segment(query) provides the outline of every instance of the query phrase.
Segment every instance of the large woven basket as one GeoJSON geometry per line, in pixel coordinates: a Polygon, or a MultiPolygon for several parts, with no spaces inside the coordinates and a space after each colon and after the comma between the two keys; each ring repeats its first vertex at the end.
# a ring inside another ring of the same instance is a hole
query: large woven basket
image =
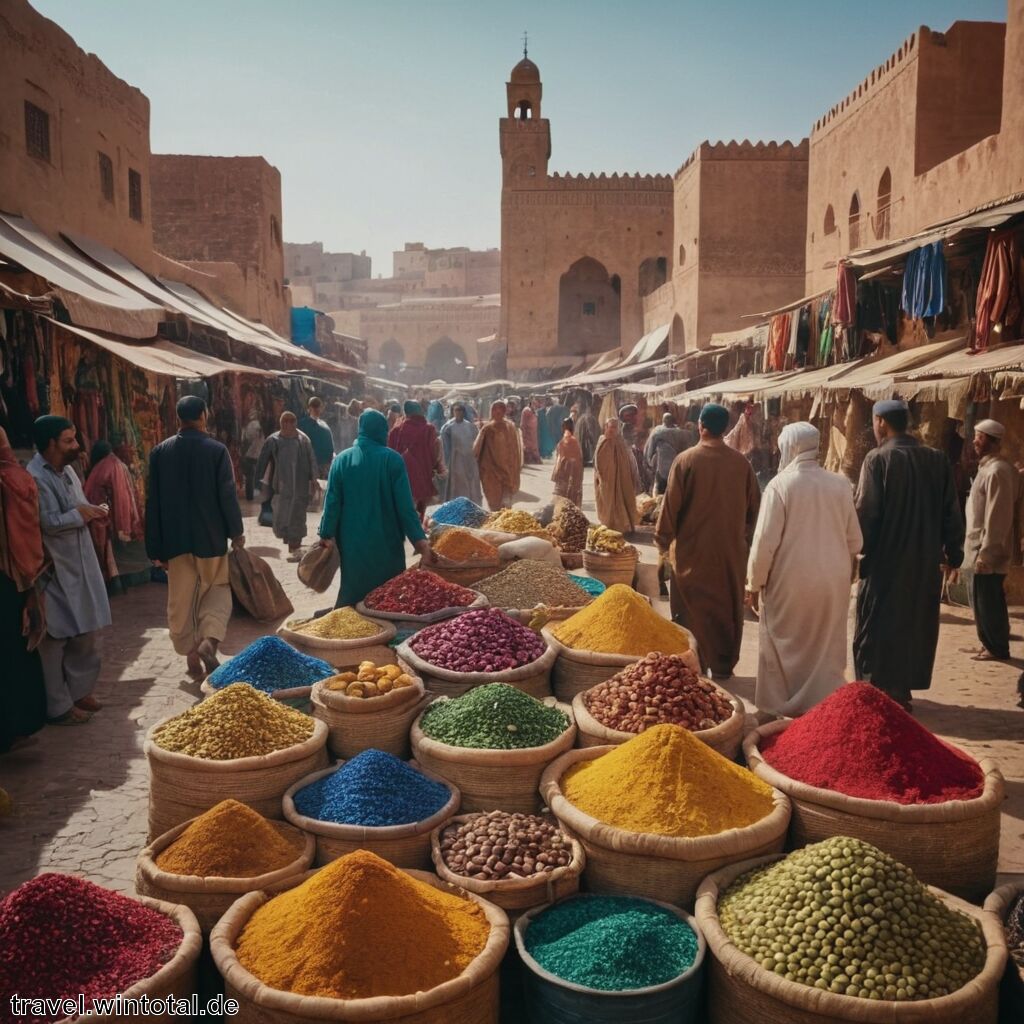
{"type": "Polygon", "coordinates": [[[291,619],[277,629],[278,635],[297,648],[305,650],[339,668],[346,668],[367,660],[380,664],[394,663],[394,657],[389,645],[398,632],[394,622],[378,619],[372,620],[379,628],[377,633],[368,637],[353,639],[331,639],[312,636],[294,630],[288,627],[310,621],[306,619],[291,619]]]}
{"type": "MultiPolygon", "coordinates": [[[[1024,1021],[1024,966],[1018,964],[1011,955],[1007,959],[1007,963],[1002,983],[1000,1003],[1004,1020],[1008,1023],[1024,1021]]],[[[987,897],[984,904],[984,910],[993,914],[1005,928],[1008,915],[1016,899],[1024,893],[1024,881],[999,887],[987,897]]]]}
{"type": "Polygon", "coordinates": [[[1004,797],[1004,781],[994,761],[983,759],[980,763],[985,778],[983,794],[974,800],[956,800],[943,803],[906,805],[888,801],[856,798],[803,784],[779,772],[764,760],[759,749],[761,739],[784,731],[791,722],[783,720],[767,724],[749,733],[742,744],[747,764],[755,774],[790,797],[793,808],[789,844],[792,849],[839,835],[862,839],[882,849],[915,872],[919,880],[979,904],[995,885],[1000,831],[1000,810],[1004,797]]]}
{"type": "Polygon", "coordinates": [[[321,681],[313,686],[311,697],[313,716],[325,722],[329,730],[328,749],[336,758],[349,759],[368,749],[379,749],[402,759],[408,759],[410,752],[409,732],[413,721],[432,698],[425,690],[422,680],[417,678],[414,686],[401,688],[380,696],[369,698],[348,697],[342,693],[325,689],[321,681]]]}
{"type": "Polygon", "coordinates": [[[435,560],[432,564],[424,566],[421,560],[416,567],[428,569],[447,581],[469,588],[474,584],[498,572],[503,567],[500,558],[459,563],[445,558],[435,552],[434,556],[435,560]]]}
{"type": "Polygon", "coordinates": [[[607,586],[618,584],[632,586],[640,559],[639,553],[633,545],[628,545],[621,553],[599,552],[583,549],[583,567],[592,576],[602,581],[607,586]]]}
{"type": "Polygon", "coordinates": [[[409,665],[414,673],[422,678],[427,689],[434,694],[452,697],[460,696],[478,686],[493,683],[507,683],[538,699],[551,695],[550,678],[556,655],[555,650],[549,645],[541,657],[523,666],[498,672],[457,672],[437,667],[422,659],[413,651],[409,639],[398,647],[397,652],[399,659],[409,665]]]}
{"type": "MultiPolygon", "coordinates": [[[[728,699],[733,709],[731,716],[723,722],[709,729],[692,731],[694,736],[729,759],[734,761],[742,745],[746,714],[743,702],[723,688],[712,683],[723,697],[728,699]]],[[[587,708],[587,690],[573,697],[572,708],[577,727],[577,746],[583,749],[595,746],[618,745],[636,737],[635,733],[608,728],[597,721],[587,708]]]]}
{"type": "Polygon", "coordinates": [[[294,876],[304,874],[312,865],[315,852],[315,841],[313,835],[306,835],[284,821],[269,822],[280,834],[296,847],[296,858],[289,864],[277,870],[252,877],[209,877],[176,874],[164,871],[156,863],[156,858],[188,828],[191,822],[182,823],[156,839],[139,853],[136,865],[135,892],[145,896],[187,906],[195,915],[204,934],[208,934],[223,914],[240,895],[262,889],[294,876]]]}
{"type": "Polygon", "coordinates": [[[298,791],[339,769],[344,761],[328,768],[314,773],[296,782],[284,795],[282,802],[284,816],[287,821],[314,837],[316,842],[315,864],[319,867],[359,849],[369,850],[400,868],[427,868],[431,865],[430,832],[459,811],[461,795],[458,789],[448,781],[413,763],[426,776],[446,786],[451,794],[446,804],[431,816],[420,821],[401,825],[377,827],[338,824],[306,817],[297,810],[293,798],[298,791]]]}
{"type": "Polygon", "coordinates": [[[423,615],[415,615],[403,612],[393,613],[367,608],[363,602],[357,603],[355,607],[357,612],[365,617],[392,622],[398,631],[409,630],[417,630],[438,622],[455,617],[466,612],[489,606],[487,599],[481,593],[468,605],[441,609],[435,612],[423,615]]]}
{"type": "MultiPolygon", "coordinates": [[[[586,856],[584,882],[589,892],[660,899],[685,908],[692,908],[699,884],[706,875],[730,863],[783,850],[790,816],[790,801],[781,791],[773,790],[774,807],[764,818],[746,827],[731,829],[715,835],[691,838],[629,832],[602,822],[580,810],[568,801],[562,793],[561,780],[567,771],[577,763],[594,759],[616,748],[607,746],[571,750],[549,765],[541,779],[541,794],[560,824],[582,842],[586,856]]],[[[637,786],[642,787],[645,781],[638,777],[637,786]]]]}
{"type": "Polygon", "coordinates": [[[176,826],[197,816],[228,797],[246,804],[267,818],[281,819],[281,798],[292,783],[327,764],[326,743],[329,731],[323,722],[314,721],[314,732],[308,740],[268,755],[220,761],[207,760],[164,750],[153,741],[154,734],[165,722],[158,723],[148,732],[144,747],[150,775],[149,814],[149,841],[153,840],[176,826]]]}
{"type": "MultiPolygon", "coordinates": [[[[307,714],[310,712],[310,702],[311,686],[301,686],[271,691],[267,694],[274,700],[307,714]]],[[[201,684],[200,689],[203,700],[220,691],[209,683],[209,679],[205,679],[201,684]]]]}
{"type": "Polygon", "coordinates": [[[462,812],[498,810],[531,814],[539,812],[544,807],[538,789],[544,769],[554,760],[572,747],[577,736],[571,707],[555,703],[554,698],[547,698],[545,702],[566,714],[570,724],[557,739],[542,746],[511,750],[463,748],[440,742],[425,735],[421,727],[422,712],[411,726],[411,743],[414,757],[420,765],[459,788],[462,798],[462,812]]]}
{"type": "MultiPolygon", "coordinates": [[[[198,963],[203,945],[203,936],[195,916],[188,906],[137,895],[136,901],[172,919],[182,930],[182,940],[173,957],[154,974],[135,983],[120,994],[126,999],[137,999],[145,996],[151,1000],[164,999],[172,996],[178,999],[187,999],[197,992],[198,978],[198,963]]],[[[70,1017],[59,1020],[54,1024],[72,1024],[77,1021],[98,1021],[107,1024],[172,1024],[181,1019],[180,1015],[164,1013],[158,1014],[125,1013],[95,1014],[90,1013],[85,1017],[70,1017]]]]}
{"type": "Polygon", "coordinates": [[[476,879],[456,873],[446,865],[441,852],[441,835],[446,828],[466,822],[474,816],[464,814],[452,818],[438,826],[431,832],[431,852],[434,868],[441,879],[486,899],[505,910],[513,920],[528,909],[553,902],[578,891],[585,860],[583,848],[577,839],[569,837],[573,855],[570,864],[545,873],[528,877],[515,876],[489,880],[476,879]]]}
{"type": "Polygon", "coordinates": [[[900,1002],[845,996],[789,981],[764,969],[732,943],[721,927],[717,910],[719,895],[742,873],[779,858],[762,857],[717,870],[702,882],[697,900],[696,917],[712,957],[708,974],[708,1024],[842,1024],[996,1024],[998,1012],[998,988],[1007,957],[1005,938],[996,916],[936,889],[932,891],[946,902],[980,921],[987,947],[987,959],[980,975],[950,996],[925,1000],[900,1002]]]}
{"type": "MultiPolygon", "coordinates": [[[[498,1024],[499,1004],[498,971],[509,944],[509,924],[505,911],[469,892],[454,890],[481,906],[490,924],[490,934],[484,948],[459,976],[432,989],[408,995],[346,1000],[305,996],[273,989],[263,984],[240,964],[234,950],[238,937],[251,917],[269,898],[304,881],[309,875],[275,886],[271,892],[250,893],[236,901],[215,928],[211,936],[211,954],[225,982],[225,994],[239,1002],[239,1013],[231,1018],[237,1024],[307,1024],[311,1021],[331,1021],[343,1024],[372,1021],[381,1024],[498,1024]]],[[[431,873],[406,869],[409,876],[451,893],[453,888],[431,873]]]]}
{"type": "Polygon", "coordinates": [[[576,569],[581,569],[583,566],[583,551],[571,552],[560,550],[560,556],[563,568],[567,570],[576,569]]]}

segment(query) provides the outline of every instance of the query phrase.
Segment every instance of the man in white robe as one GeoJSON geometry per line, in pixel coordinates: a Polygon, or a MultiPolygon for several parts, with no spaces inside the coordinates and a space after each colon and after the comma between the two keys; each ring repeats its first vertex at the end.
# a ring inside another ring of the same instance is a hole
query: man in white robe
{"type": "Polygon", "coordinates": [[[832,693],[844,682],[847,653],[847,627],[854,562],[863,542],[849,482],[843,477],[826,471],[818,464],[819,431],[809,423],[792,423],[779,436],[780,470],[764,491],[748,563],[747,587],[752,608],[759,612],[759,661],[754,703],[762,710],[787,717],[803,714],[832,693]]]}
{"type": "Polygon", "coordinates": [[[444,423],[440,431],[440,439],[443,449],[444,462],[448,473],[447,478],[442,481],[440,500],[444,502],[459,497],[466,497],[478,505],[483,501],[478,468],[473,448],[478,432],[477,427],[466,419],[465,405],[457,402],[452,406],[453,418],[444,423]]]}

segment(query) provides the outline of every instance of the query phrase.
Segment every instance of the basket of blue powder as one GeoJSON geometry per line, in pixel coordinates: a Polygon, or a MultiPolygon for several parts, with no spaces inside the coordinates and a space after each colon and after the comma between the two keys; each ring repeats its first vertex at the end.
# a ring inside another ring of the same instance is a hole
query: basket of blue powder
{"type": "Polygon", "coordinates": [[[370,749],[329,769],[313,773],[295,783],[283,796],[283,811],[285,819],[316,838],[316,863],[319,867],[358,849],[369,850],[399,867],[431,869],[431,831],[458,812],[462,797],[457,787],[411,762],[403,761],[384,751],[370,749]]]}
{"type": "Polygon", "coordinates": [[[481,526],[491,514],[466,497],[457,497],[438,506],[430,515],[431,520],[436,524],[450,526],[470,527],[475,528],[481,526]]]}

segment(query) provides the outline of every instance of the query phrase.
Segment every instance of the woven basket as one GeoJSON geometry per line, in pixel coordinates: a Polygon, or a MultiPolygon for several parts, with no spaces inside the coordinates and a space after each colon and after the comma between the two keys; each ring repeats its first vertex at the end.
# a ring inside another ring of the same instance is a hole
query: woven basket
{"type": "Polygon", "coordinates": [[[776,721],[750,732],[742,743],[747,764],[755,774],[790,797],[793,807],[789,844],[792,849],[839,835],[862,839],[882,849],[915,872],[919,880],[979,904],[995,885],[1000,829],[1000,808],[1004,798],[1004,783],[995,762],[984,758],[980,763],[985,779],[983,794],[974,800],[957,800],[934,804],[904,805],[889,801],[861,799],[806,785],[775,770],[762,757],[759,750],[760,738],[774,735],[787,729],[790,721],[776,721]]]}
{"type": "Polygon", "coordinates": [[[185,822],[160,836],[139,853],[136,865],[135,891],[142,895],[186,906],[193,912],[204,935],[208,934],[219,919],[239,896],[268,886],[308,871],[312,865],[315,852],[315,839],[283,822],[270,823],[280,834],[296,847],[296,858],[286,866],[271,872],[249,877],[207,877],[169,873],[158,867],[155,859],[182,834],[192,822],[185,822]]]}
{"type": "MultiPolygon", "coordinates": [[[[178,999],[187,999],[197,992],[198,978],[198,963],[203,945],[203,936],[195,916],[188,906],[137,895],[135,901],[172,919],[182,930],[182,940],[173,957],[154,974],[135,983],[121,993],[125,999],[147,997],[152,1000],[173,996],[178,999]]],[[[106,1024],[171,1024],[182,1019],[180,1014],[88,1014],[84,1017],[69,1017],[58,1020],[54,1024],[74,1024],[81,1021],[98,1021],[106,1024]]]]}
{"type": "Polygon", "coordinates": [[[422,558],[416,567],[428,569],[447,581],[469,588],[474,584],[495,574],[502,568],[502,563],[498,557],[487,560],[475,560],[470,562],[458,563],[444,557],[435,552],[433,564],[423,565],[422,558]]]}
{"type": "Polygon", "coordinates": [[[414,653],[408,639],[396,649],[399,660],[409,665],[414,673],[421,678],[429,691],[434,694],[452,697],[460,696],[478,686],[493,683],[507,683],[538,699],[551,695],[550,679],[557,652],[549,645],[543,655],[534,661],[520,667],[499,672],[457,672],[433,666],[414,653]]]}
{"type": "MultiPolygon", "coordinates": [[[[1024,967],[1016,963],[1009,955],[1002,983],[1000,1003],[1006,1023],[1024,1021],[1024,967]]],[[[999,887],[987,897],[984,904],[984,910],[993,914],[1005,927],[1008,915],[1016,898],[1024,892],[1024,881],[999,887]]]]}
{"type": "Polygon", "coordinates": [[[312,620],[292,619],[278,628],[277,634],[297,648],[302,649],[338,668],[347,668],[368,660],[378,664],[394,663],[394,657],[389,645],[397,633],[396,624],[390,621],[374,620],[375,624],[380,627],[377,633],[368,637],[352,639],[328,639],[311,636],[292,630],[288,626],[312,620]]]}
{"type": "MultiPolygon", "coordinates": [[[[730,760],[735,760],[742,745],[746,715],[743,701],[715,684],[720,694],[728,699],[733,709],[732,715],[723,722],[710,729],[692,731],[694,736],[730,760]]],[[[588,690],[574,696],[572,703],[573,714],[577,725],[577,746],[582,749],[595,746],[618,745],[634,738],[637,734],[604,726],[588,711],[586,698],[588,690]]]]}
{"type": "Polygon", "coordinates": [[[579,569],[583,567],[583,552],[574,552],[560,551],[560,555],[563,567],[567,570],[574,569],[579,569]]]}
{"type": "Polygon", "coordinates": [[[572,856],[571,864],[531,877],[509,877],[493,880],[476,879],[456,873],[445,864],[440,847],[442,832],[451,825],[459,825],[471,819],[472,815],[463,814],[452,818],[438,826],[431,832],[431,854],[435,870],[441,879],[488,900],[506,911],[512,921],[528,909],[550,903],[577,892],[585,862],[585,855],[580,841],[570,837],[572,856]]]}
{"type": "Polygon", "coordinates": [[[996,916],[935,889],[934,893],[946,902],[980,921],[987,947],[986,961],[981,973],[957,992],[941,998],[902,1002],[864,999],[828,992],[789,981],[764,969],[754,960],[738,950],[721,928],[717,911],[718,896],[742,873],[779,858],[762,857],[718,870],[703,881],[697,898],[696,917],[712,956],[708,973],[708,1024],[832,1024],[996,1024],[998,1009],[998,987],[1007,956],[1004,936],[996,916]]]}
{"type": "Polygon", "coordinates": [[[319,867],[358,849],[368,850],[402,868],[426,868],[430,866],[430,832],[437,826],[458,812],[461,798],[459,790],[449,782],[411,762],[426,776],[444,784],[450,790],[450,799],[441,809],[422,821],[401,825],[377,827],[338,824],[306,817],[295,808],[294,795],[308,785],[335,772],[344,762],[339,763],[298,780],[284,795],[282,802],[284,816],[289,822],[315,838],[316,842],[315,864],[319,867]]]}
{"type": "MultiPolygon", "coordinates": [[[[287,706],[308,714],[311,710],[310,696],[312,687],[307,686],[270,691],[268,695],[273,699],[287,706]]],[[[208,680],[204,680],[200,687],[202,698],[205,699],[220,691],[211,685],[208,680]]]]}
{"type": "Polygon", "coordinates": [[[412,722],[432,698],[425,691],[422,680],[416,678],[415,685],[401,688],[380,696],[369,698],[349,697],[341,693],[324,689],[322,681],[314,685],[311,699],[314,717],[323,721],[329,729],[328,750],[336,758],[349,759],[370,748],[384,751],[404,760],[410,757],[409,731],[412,722]]]}
{"type": "Polygon", "coordinates": [[[419,764],[459,788],[462,798],[462,812],[497,810],[533,814],[543,809],[539,793],[539,783],[544,770],[553,760],[572,748],[576,738],[576,731],[571,708],[567,705],[556,705],[554,698],[546,698],[545,703],[556,707],[569,718],[569,726],[556,740],[541,746],[511,750],[502,750],[456,747],[427,737],[421,729],[422,713],[412,724],[411,741],[414,757],[419,764]]]}
{"type": "MultiPolygon", "coordinates": [[[[469,892],[458,893],[481,906],[490,924],[490,934],[483,950],[458,977],[429,990],[405,996],[390,996],[347,1000],[304,996],[272,989],[250,974],[238,961],[234,948],[239,935],[254,913],[272,895],[293,887],[306,879],[300,877],[275,887],[271,892],[250,893],[236,901],[215,928],[211,936],[211,953],[225,984],[225,995],[239,1001],[239,1013],[231,1018],[235,1024],[302,1024],[327,1020],[343,1024],[372,1021],[381,1024],[498,1024],[499,1004],[498,972],[509,943],[509,923],[503,910],[469,892]]],[[[431,873],[406,869],[407,875],[447,892],[453,889],[431,873]]]]}
{"type": "Polygon", "coordinates": [[[281,797],[294,781],[322,768],[328,761],[326,749],[328,730],[324,722],[314,721],[314,732],[308,740],[267,755],[219,761],[206,760],[161,749],[153,740],[154,734],[164,723],[158,723],[148,732],[144,747],[150,775],[149,814],[149,841],[208,810],[224,799],[232,798],[246,804],[268,819],[282,818],[281,797]]]}
{"type": "Polygon", "coordinates": [[[582,556],[584,569],[592,576],[602,581],[607,586],[618,584],[632,586],[640,559],[638,550],[630,544],[621,553],[597,552],[584,549],[582,556]]]}
{"type": "MultiPolygon", "coordinates": [[[[629,832],[602,822],[576,808],[562,794],[561,779],[570,768],[582,761],[592,760],[616,748],[610,746],[568,751],[547,767],[541,780],[540,789],[547,805],[562,826],[581,841],[586,855],[584,881],[589,892],[660,899],[685,908],[692,908],[699,884],[706,875],[728,864],[783,850],[790,816],[789,800],[781,791],[773,790],[774,807],[765,817],[751,825],[704,837],[688,838],[629,832]]],[[[637,786],[642,787],[645,781],[638,777],[637,786]]]]}
{"type": "Polygon", "coordinates": [[[362,602],[357,603],[355,607],[356,611],[365,617],[388,621],[394,624],[397,630],[418,630],[434,623],[458,616],[463,613],[488,606],[488,600],[481,593],[469,605],[442,609],[425,615],[414,615],[407,613],[394,613],[370,609],[362,602]]]}

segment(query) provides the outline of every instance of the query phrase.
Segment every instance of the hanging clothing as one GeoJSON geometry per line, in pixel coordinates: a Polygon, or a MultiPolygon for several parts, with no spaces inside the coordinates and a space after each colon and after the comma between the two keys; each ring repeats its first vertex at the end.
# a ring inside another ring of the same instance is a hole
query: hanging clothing
{"type": "Polygon", "coordinates": [[[939,240],[914,250],[908,254],[904,271],[901,307],[911,318],[916,319],[935,316],[942,312],[945,304],[946,270],[943,242],[939,240]]]}
{"type": "Polygon", "coordinates": [[[433,479],[434,473],[440,473],[443,469],[439,462],[436,429],[421,415],[407,415],[405,419],[389,433],[388,447],[400,453],[406,466],[414,501],[419,506],[424,506],[434,497],[435,491],[433,479]]]}
{"type": "Polygon", "coordinates": [[[520,427],[522,435],[524,458],[525,464],[537,464],[542,461],[539,448],[538,431],[538,416],[531,406],[527,405],[522,409],[520,427]]]}
{"type": "Polygon", "coordinates": [[[442,482],[440,500],[444,502],[463,496],[480,505],[482,498],[481,486],[477,463],[473,453],[473,445],[478,433],[477,427],[465,419],[461,422],[454,419],[445,422],[440,434],[447,476],[442,482]]]}
{"type": "Polygon", "coordinates": [[[111,452],[92,466],[84,486],[84,492],[87,499],[93,505],[107,504],[110,510],[107,519],[90,521],[89,528],[105,578],[109,580],[120,574],[113,553],[113,539],[126,543],[143,539],[143,525],[132,478],[128,468],[118,456],[111,452]]]}
{"type": "Polygon", "coordinates": [[[632,454],[621,436],[615,435],[611,437],[603,436],[597,443],[594,462],[594,480],[596,511],[599,522],[609,528],[625,534],[631,533],[635,528],[637,516],[634,477],[636,467],[632,454]]]}
{"type": "Polygon", "coordinates": [[[781,313],[771,318],[767,348],[765,370],[783,370],[785,363],[786,353],[788,348],[791,318],[789,313],[781,313]]]}
{"type": "Polygon", "coordinates": [[[888,439],[864,458],[855,500],[864,540],[853,650],[857,679],[868,680],[898,700],[909,700],[911,690],[929,689],[938,635],[943,562],[957,569],[963,560],[964,524],[949,462],[946,455],[905,434],[888,439]]]}
{"type": "MultiPolygon", "coordinates": [[[[491,419],[481,427],[473,445],[473,451],[477,461],[482,490],[490,511],[497,511],[512,504],[519,490],[522,460],[518,431],[512,423],[505,419],[491,419]]],[[[539,417],[541,425],[545,421],[539,417]]]]}
{"type": "Polygon", "coordinates": [[[1024,312],[1024,290],[1021,283],[1021,250],[1017,228],[1004,231],[991,233],[988,238],[983,266],[977,290],[977,323],[974,347],[978,350],[987,350],[993,326],[1002,322],[1008,330],[1003,340],[1013,340],[1019,333],[1024,312]]]}
{"type": "Polygon", "coordinates": [[[847,327],[852,326],[856,317],[856,279],[851,266],[847,263],[840,261],[837,270],[837,280],[834,304],[832,310],[832,318],[834,325],[847,327]]]}
{"type": "Polygon", "coordinates": [[[738,660],[742,641],[744,585],[749,545],[755,526],[760,499],[759,487],[753,470],[747,459],[718,440],[701,442],[678,457],[671,468],[666,494],[655,528],[655,541],[659,551],[670,558],[672,575],[671,604],[673,619],[694,633],[703,670],[710,668],[716,677],[729,678],[738,660]]]}
{"type": "Polygon", "coordinates": [[[784,428],[780,437],[780,473],[765,487],[747,568],[747,590],[760,594],[759,653],[755,700],[758,709],[789,717],[805,713],[844,683],[847,654],[847,626],[853,565],[863,543],[849,480],[824,470],[818,463],[819,431],[808,423],[793,423],[784,428]]]}
{"type": "Polygon", "coordinates": [[[318,468],[314,451],[309,438],[300,430],[294,436],[288,437],[279,432],[272,434],[265,443],[257,469],[257,476],[262,480],[269,464],[272,468],[270,481],[273,492],[272,505],[274,534],[293,548],[298,546],[307,533],[307,513],[313,487],[318,477],[318,468]]]}
{"type": "Polygon", "coordinates": [[[414,544],[426,538],[415,507],[404,461],[399,454],[387,447],[387,419],[375,410],[368,410],[359,417],[359,434],[354,445],[334,459],[330,472],[322,519],[318,531],[320,537],[336,540],[341,560],[341,585],[335,607],[355,605],[376,587],[404,571],[406,565],[405,538],[414,544]]]}
{"type": "Polygon", "coordinates": [[[573,434],[566,431],[558,445],[555,454],[556,459],[551,479],[555,484],[553,491],[554,495],[567,498],[578,507],[582,506],[583,483],[583,459],[581,447],[573,434]]]}

